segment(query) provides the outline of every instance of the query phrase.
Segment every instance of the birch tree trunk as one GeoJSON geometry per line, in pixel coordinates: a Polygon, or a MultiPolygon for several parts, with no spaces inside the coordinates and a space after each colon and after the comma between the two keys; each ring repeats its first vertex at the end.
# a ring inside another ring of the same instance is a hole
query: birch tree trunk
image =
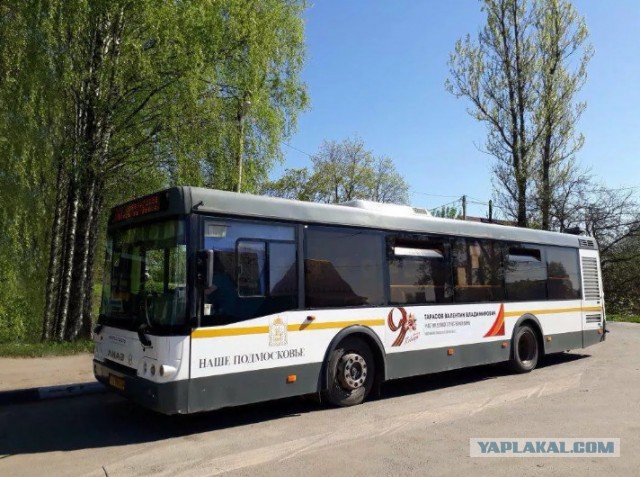
{"type": "Polygon", "coordinates": [[[99,220],[102,213],[103,201],[102,185],[98,182],[95,189],[94,205],[91,219],[88,246],[88,253],[84,283],[85,288],[81,322],[81,326],[77,337],[81,339],[90,339],[92,332],[93,319],[92,315],[94,274],[95,260],[99,232],[100,220],[99,220]]]}
{"type": "Polygon", "coordinates": [[[86,290],[85,283],[87,272],[89,253],[89,241],[93,215],[95,180],[88,174],[86,181],[82,188],[81,195],[81,205],[79,209],[75,240],[75,250],[73,263],[72,280],[73,286],[71,290],[68,318],[64,333],[66,340],[74,340],[77,336],[80,330],[86,290]]]}
{"type": "Polygon", "coordinates": [[[76,184],[70,182],[68,193],[68,211],[67,220],[65,224],[66,231],[65,240],[66,238],[64,260],[61,264],[61,275],[60,290],[58,302],[58,313],[55,334],[55,338],[59,340],[63,340],[65,336],[65,331],[67,324],[72,282],[73,263],[75,254],[76,234],[79,201],[76,184]]]}
{"type": "Polygon", "coordinates": [[[55,203],[54,217],[51,229],[50,248],[44,312],[42,333],[41,338],[43,341],[51,338],[54,332],[54,326],[58,297],[55,289],[58,284],[59,270],[59,260],[62,230],[63,202],[64,192],[62,176],[63,176],[63,163],[60,159],[57,172],[57,185],[55,203]]]}

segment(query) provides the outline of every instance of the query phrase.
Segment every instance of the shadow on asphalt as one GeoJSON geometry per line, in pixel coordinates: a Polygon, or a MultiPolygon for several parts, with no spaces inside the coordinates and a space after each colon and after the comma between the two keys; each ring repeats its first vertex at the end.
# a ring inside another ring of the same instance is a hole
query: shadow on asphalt
{"type": "MultiPolygon", "coordinates": [[[[147,410],[111,393],[47,401],[30,404],[0,407],[0,459],[11,455],[109,447],[152,442],[222,429],[279,419],[294,418],[306,413],[319,411],[327,408],[310,399],[294,398],[256,404],[185,416],[165,416],[147,410]]],[[[501,365],[488,365],[392,381],[385,384],[378,400],[383,400],[497,378],[510,373],[501,365]]],[[[547,356],[541,367],[547,367],[588,358],[589,355],[572,353],[547,356]]]]}

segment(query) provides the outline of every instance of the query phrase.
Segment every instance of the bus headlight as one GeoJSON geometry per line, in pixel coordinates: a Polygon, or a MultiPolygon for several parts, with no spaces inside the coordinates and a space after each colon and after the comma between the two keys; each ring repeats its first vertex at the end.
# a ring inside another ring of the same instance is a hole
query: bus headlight
{"type": "Polygon", "coordinates": [[[164,365],[161,365],[159,369],[159,373],[161,377],[171,377],[176,374],[177,370],[175,367],[163,364],[164,365]]]}
{"type": "Polygon", "coordinates": [[[151,376],[155,376],[156,369],[155,364],[152,364],[150,368],[150,372],[151,376]]]}

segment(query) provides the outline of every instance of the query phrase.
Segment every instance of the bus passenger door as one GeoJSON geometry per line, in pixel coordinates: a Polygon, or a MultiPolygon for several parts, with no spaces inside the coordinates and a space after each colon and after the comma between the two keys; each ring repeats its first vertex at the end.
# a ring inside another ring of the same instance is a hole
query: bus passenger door
{"type": "Polygon", "coordinates": [[[585,347],[598,342],[604,340],[604,324],[605,316],[600,264],[598,250],[590,250],[580,249],[580,262],[581,268],[583,296],[582,303],[582,321],[583,347],[585,347]]]}

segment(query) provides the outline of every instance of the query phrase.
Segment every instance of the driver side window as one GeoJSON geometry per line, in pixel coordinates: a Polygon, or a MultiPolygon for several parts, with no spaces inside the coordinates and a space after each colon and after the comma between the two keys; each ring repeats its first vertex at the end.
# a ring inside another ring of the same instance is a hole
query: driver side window
{"type": "Polygon", "coordinates": [[[298,303],[298,282],[296,248],[296,233],[295,226],[272,223],[231,220],[207,219],[204,225],[204,249],[214,250],[214,265],[213,286],[205,290],[203,295],[202,326],[213,326],[237,322],[296,308],[298,303]]]}
{"type": "Polygon", "coordinates": [[[266,294],[266,243],[255,241],[238,241],[237,248],[237,275],[238,295],[244,297],[264,297],[266,294]]]}

